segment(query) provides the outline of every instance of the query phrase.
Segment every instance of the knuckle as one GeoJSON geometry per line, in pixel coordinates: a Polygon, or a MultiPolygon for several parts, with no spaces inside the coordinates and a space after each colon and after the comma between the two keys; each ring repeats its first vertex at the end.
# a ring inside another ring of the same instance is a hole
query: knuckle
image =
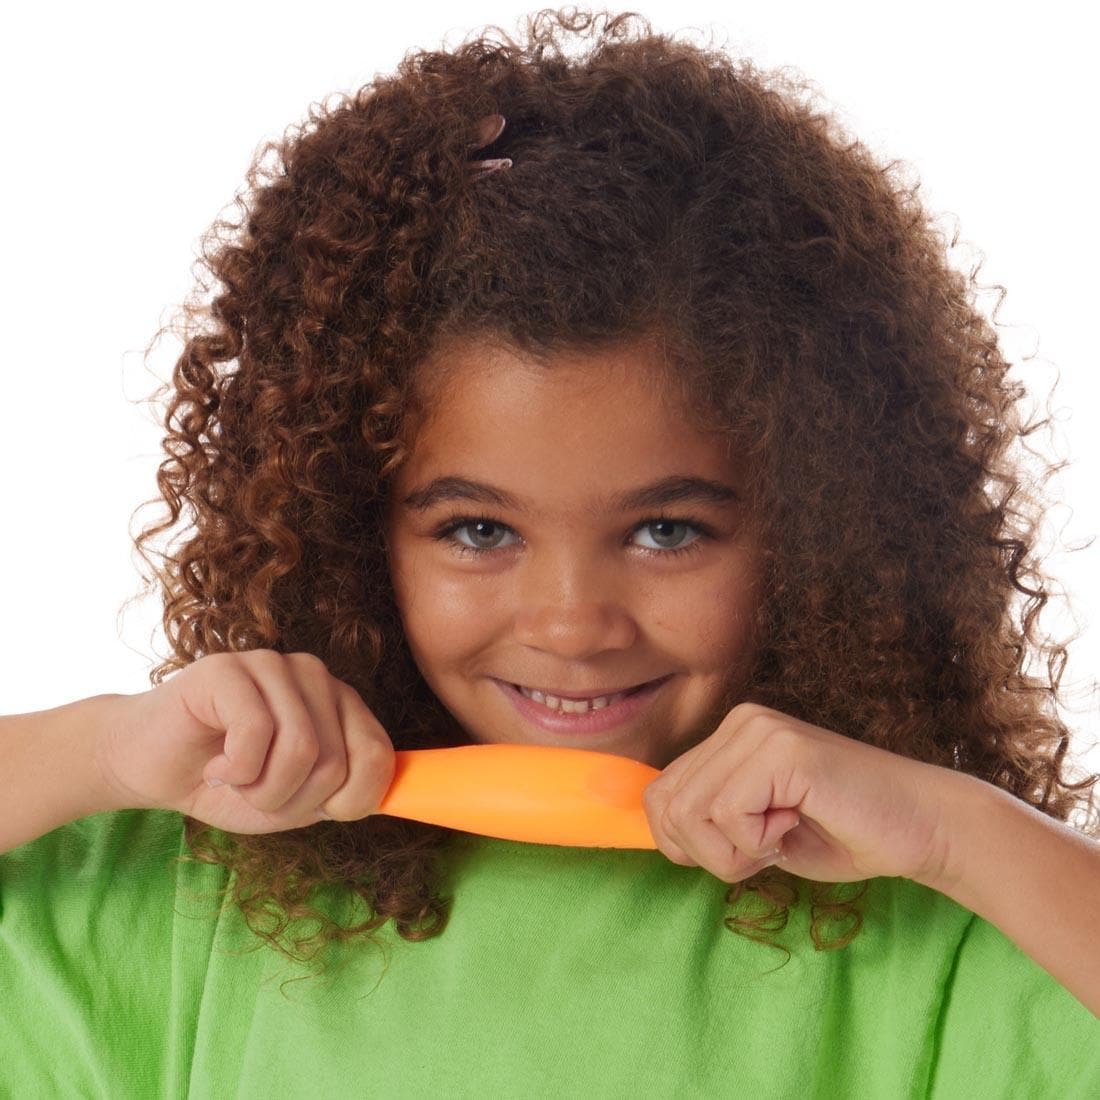
{"type": "Polygon", "coordinates": [[[684,801],[673,798],[668,801],[664,808],[662,817],[678,830],[681,830],[690,823],[692,816],[690,811],[684,801]]]}
{"type": "Polygon", "coordinates": [[[282,668],[283,656],[274,650],[267,648],[259,648],[230,655],[258,672],[270,672],[282,668]]]}
{"type": "Polygon", "coordinates": [[[330,756],[316,767],[314,774],[319,785],[332,791],[339,789],[346,782],[349,772],[346,756],[330,756]]]}
{"type": "Polygon", "coordinates": [[[380,776],[387,779],[391,778],[396,766],[396,758],[394,750],[388,739],[384,740],[373,738],[366,743],[365,761],[368,771],[373,775],[380,776]]]}
{"type": "Polygon", "coordinates": [[[356,820],[376,812],[391,785],[396,763],[395,753],[388,740],[372,737],[365,740],[345,762],[337,793],[326,803],[325,809],[335,820],[356,820]]]}
{"type": "Polygon", "coordinates": [[[323,660],[314,653],[303,651],[298,651],[287,655],[285,659],[295,667],[314,674],[327,673],[327,667],[323,660]]]}
{"type": "Polygon", "coordinates": [[[737,716],[741,721],[746,722],[764,717],[772,713],[768,708],[753,702],[742,702],[733,707],[730,713],[737,716]]]}
{"type": "Polygon", "coordinates": [[[372,783],[353,783],[342,788],[338,795],[331,797],[325,805],[325,809],[333,818],[341,820],[358,820],[375,813],[383,798],[385,790],[372,783]]]}
{"type": "Polygon", "coordinates": [[[374,734],[384,735],[383,727],[376,716],[356,689],[342,681],[336,681],[340,698],[347,709],[347,714],[354,720],[363,724],[374,734]]]}
{"type": "Polygon", "coordinates": [[[225,653],[213,653],[200,658],[180,671],[178,675],[181,682],[186,682],[193,678],[211,684],[216,684],[230,673],[237,663],[235,654],[225,653]]]}
{"type": "Polygon", "coordinates": [[[200,659],[201,662],[208,664],[226,664],[235,663],[241,660],[246,654],[238,651],[226,650],[228,651],[213,652],[200,659]]]}
{"type": "Polygon", "coordinates": [[[262,660],[280,660],[282,656],[279,652],[269,647],[258,647],[253,649],[238,652],[232,655],[241,659],[262,660]]]}
{"type": "Polygon", "coordinates": [[[295,766],[310,765],[316,762],[320,755],[320,743],[315,731],[311,728],[303,725],[294,730],[294,736],[291,743],[288,747],[288,757],[295,766]]]}
{"type": "Polygon", "coordinates": [[[766,734],[775,728],[773,715],[763,708],[756,707],[746,715],[744,722],[744,728],[760,734],[766,734]]]}

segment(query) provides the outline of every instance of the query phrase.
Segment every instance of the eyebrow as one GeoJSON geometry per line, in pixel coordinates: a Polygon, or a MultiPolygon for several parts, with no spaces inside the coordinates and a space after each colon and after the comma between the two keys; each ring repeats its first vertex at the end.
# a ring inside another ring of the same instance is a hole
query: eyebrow
{"type": "MultiPolygon", "coordinates": [[[[672,504],[689,502],[698,504],[725,505],[741,499],[736,491],[723,483],[700,477],[674,475],[642,487],[615,494],[596,503],[595,511],[632,511],[638,509],[659,509],[672,504]]],[[[527,510],[516,497],[491,485],[456,476],[447,476],[434,479],[426,485],[407,494],[401,503],[412,510],[423,512],[443,502],[460,500],[492,505],[525,514],[527,510]]]]}

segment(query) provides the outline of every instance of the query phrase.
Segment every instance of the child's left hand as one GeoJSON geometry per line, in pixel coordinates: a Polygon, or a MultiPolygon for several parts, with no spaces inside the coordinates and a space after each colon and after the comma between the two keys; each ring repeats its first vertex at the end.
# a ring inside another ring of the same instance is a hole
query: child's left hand
{"type": "Polygon", "coordinates": [[[949,857],[945,810],[955,772],[883,750],[757,704],[739,704],[729,712],[715,733],[670,763],[644,791],[644,806],[657,847],[672,861],[687,866],[702,866],[727,883],[742,881],[775,861],[774,849],[781,848],[783,868],[799,876],[820,882],[842,882],[896,875],[926,882],[943,873],[949,857]]]}

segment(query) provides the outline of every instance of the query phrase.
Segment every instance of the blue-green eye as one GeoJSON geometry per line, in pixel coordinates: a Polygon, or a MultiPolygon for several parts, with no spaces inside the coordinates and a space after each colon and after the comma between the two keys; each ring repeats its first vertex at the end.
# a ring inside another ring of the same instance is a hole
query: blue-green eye
{"type": "Polygon", "coordinates": [[[639,532],[654,530],[655,549],[671,551],[685,548],[680,544],[686,533],[696,529],[691,524],[680,521],[662,519],[647,522],[638,528],[639,532]]]}
{"type": "Polygon", "coordinates": [[[469,543],[459,540],[461,546],[477,551],[487,551],[501,548],[501,537],[507,534],[509,529],[503,525],[494,521],[486,519],[480,519],[458,523],[451,528],[449,533],[455,535],[459,532],[468,530],[472,533],[469,543]]]}

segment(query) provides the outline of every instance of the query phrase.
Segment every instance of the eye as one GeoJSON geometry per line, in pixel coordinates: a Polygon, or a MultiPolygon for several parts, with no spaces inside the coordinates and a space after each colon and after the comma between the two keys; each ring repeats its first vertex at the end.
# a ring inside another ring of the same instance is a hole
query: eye
{"type": "Polygon", "coordinates": [[[647,550],[651,553],[666,555],[700,549],[698,545],[707,535],[707,529],[700,524],[679,519],[668,519],[660,518],[647,520],[634,529],[640,534],[652,531],[653,546],[642,546],[641,550],[647,550]],[[684,537],[694,531],[695,537],[684,543],[684,537]]]}
{"type": "Polygon", "coordinates": [[[653,537],[656,544],[654,547],[642,547],[646,549],[655,549],[661,551],[675,551],[686,548],[694,544],[699,538],[693,539],[685,545],[681,545],[686,533],[700,530],[696,525],[682,521],[667,519],[655,519],[640,525],[637,529],[640,534],[649,531],[654,531],[653,537]]]}
{"type": "Polygon", "coordinates": [[[455,538],[459,548],[468,551],[488,551],[501,548],[503,538],[511,530],[499,522],[482,518],[457,521],[448,527],[445,534],[455,538]],[[458,537],[460,532],[470,532],[469,543],[458,537]]]}

